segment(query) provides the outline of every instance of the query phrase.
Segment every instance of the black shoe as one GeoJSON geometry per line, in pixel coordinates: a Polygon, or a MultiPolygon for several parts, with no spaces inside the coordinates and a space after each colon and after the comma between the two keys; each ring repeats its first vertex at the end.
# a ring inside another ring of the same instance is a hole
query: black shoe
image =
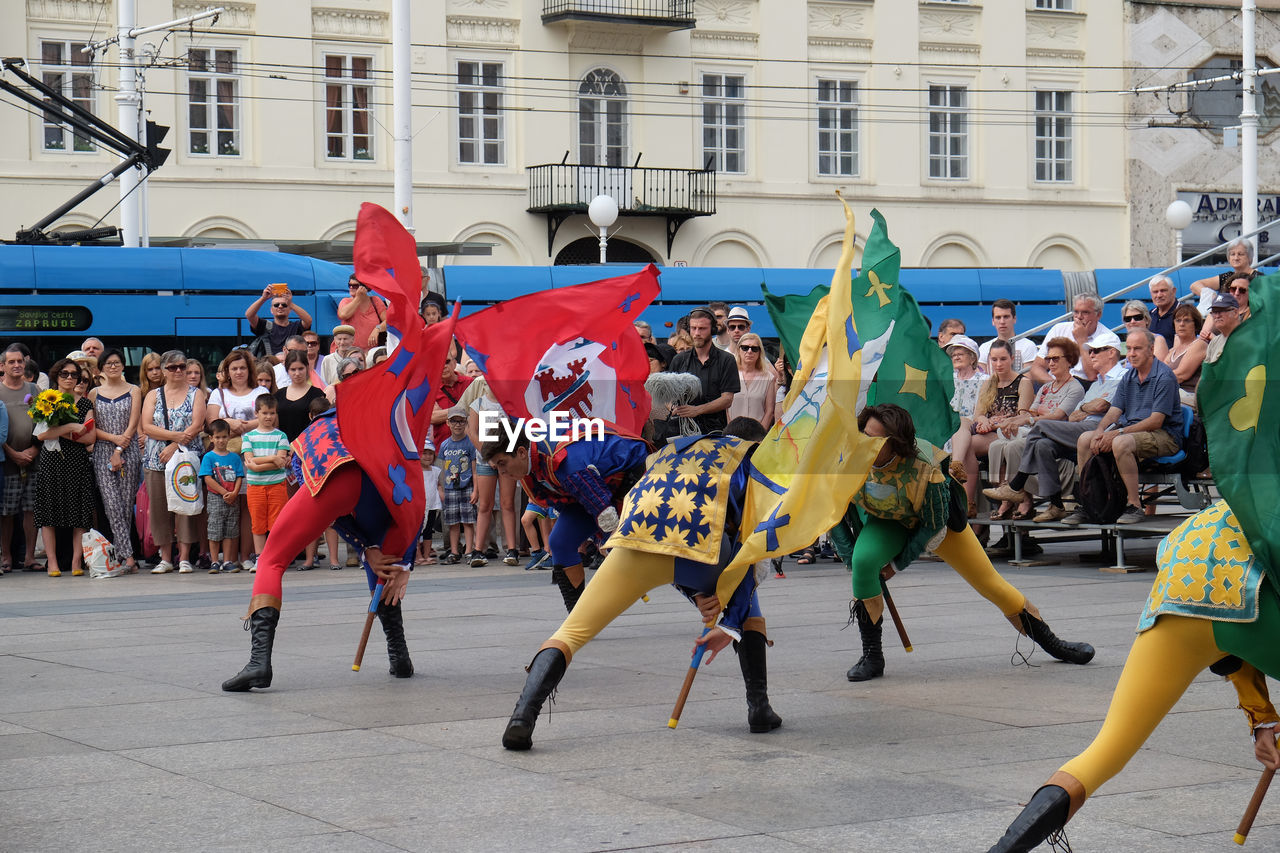
{"type": "Polygon", "coordinates": [[[883,676],[885,665],[882,646],[883,622],[883,613],[878,621],[872,623],[863,601],[854,602],[852,615],[858,626],[863,648],[863,655],[847,673],[847,679],[852,682],[866,681],[883,676]]]}
{"type": "Polygon", "coordinates": [[[504,732],[502,744],[506,749],[519,751],[528,750],[532,745],[532,733],[542,706],[561,680],[567,667],[567,661],[563,652],[557,648],[548,648],[540,650],[529,666],[526,683],[504,732]]]}
{"type": "Polygon", "coordinates": [[[484,556],[488,559],[497,559],[499,556],[498,548],[494,545],[490,545],[484,552],[484,556]]]}
{"type": "Polygon", "coordinates": [[[1095,649],[1089,644],[1081,642],[1069,642],[1058,638],[1045,622],[1024,609],[1017,615],[1027,636],[1053,657],[1061,661],[1084,665],[1089,663],[1095,655],[1095,649]]]}
{"type": "Polygon", "coordinates": [[[460,558],[458,554],[450,551],[446,553],[443,559],[443,562],[448,565],[455,565],[459,562],[460,558]]]}
{"type": "Polygon", "coordinates": [[[408,678],[414,674],[414,668],[410,657],[405,638],[401,604],[391,605],[381,602],[377,609],[377,615],[382,625],[387,642],[387,647],[390,664],[389,674],[397,678],[408,678]]]}
{"type": "Polygon", "coordinates": [[[1056,785],[1047,785],[1040,788],[1007,830],[1003,837],[987,853],[1027,853],[1066,825],[1070,809],[1070,796],[1066,790],[1056,785]]]}
{"type": "Polygon", "coordinates": [[[247,622],[247,628],[251,635],[251,653],[249,661],[239,673],[222,684],[222,690],[229,692],[244,692],[254,688],[268,688],[272,681],[271,656],[275,631],[278,623],[280,611],[272,607],[262,607],[252,613],[247,622]]]}
{"type": "Polygon", "coordinates": [[[782,720],[771,708],[767,694],[766,639],[761,632],[746,630],[742,632],[742,640],[735,645],[746,691],[749,730],[753,733],[766,733],[782,726],[782,720]]]}
{"type": "Polygon", "coordinates": [[[560,590],[567,612],[571,612],[580,598],[585,585],[585,577],[582,586],[574,586],[564,570],[563,566],[555,565],[552,569],[552,581],[560,590]]]}
{"type": "Polygon", "coordinates": [[[472,552],[469,559],[469,565],[474,568],[483,567],[488,564],[488,560],[482,552],[477,550],[472,552]]]}

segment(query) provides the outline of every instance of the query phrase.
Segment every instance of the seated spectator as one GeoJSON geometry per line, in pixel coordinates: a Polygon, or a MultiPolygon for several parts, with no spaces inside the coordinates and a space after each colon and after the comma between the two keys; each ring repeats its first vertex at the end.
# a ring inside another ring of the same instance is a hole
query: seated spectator
{"type": "MultiPolygon", "coordinates": [[[[1103,301],[1096,294],[1080,294],[1073,301],[1073,320],[1061,322],[1051,327],[1045,338],[1045,342],[1058,337],[1068,337],[1075,341],[1078,347],[1083,351],[1096,335],[1111,334],[1100,322],[1103,308],[1103,301]]],[[[1047,347],[1042,343],[1030,373],[1037,386],[1050,381],[1045,358],[1047,347]]],[[[1082,358],[1072,372],[1078,379],[1092,381],[1097,377],[1091,373],[1091,360],[1082,358]]]]}
{"type": "MultiPolygon", "coordinates": [[[[1030,406],[1002,424],[999,429],[1000,436],[991,446],[988,454],[990,480],[1004,484],[1017,473],[1031,427],[1041,421],[1065,421],[1076,408],[1085,392],[1079,381],[1070,374],[1078,361],[1081,353],[1071,338],[1060,337],[1048,341],[1046,362],[1050,371],[1051,381],[1041,386],[1030,406]]],[[[1024,493],[1015,507],[1014,501],[1004,501],[991,516],[993,520],[1013,519],[1024,520],[1031,518],[1032,501],[1029,494],[1024,493]]]]}
{"type": "Polygon", "coordinates": [[[1032,382],[1023,375],[1013,370],[1013,347],[1008,342],[996,340],[990,349],[989,362],[994,374],[983,385],[975,410],[969,435],[957,436],[953,444],[953,458],[962,461],[966,475],[965,489],[971,515],[976,515],[976,497],[979,480],[978,458],[987,454],[991,444],[999,437],[997,431],[1000,425],[1030,406],[1033,397],[1032,382]]]}
{"type": "Polygon", "coordinates": [[[1253,268],[1254,249],[1251,241],[1242,237],[1231,242],[1228,247],[1227,260],[1232,269],[1228,272],[1195,281],[1190,285],[1192,292],[1200,298],[1199,309],[1203,313],[1207,312],[1217,294],[1228,292],[1228,283],[1234,279],[1236,275],[1244,275],[1250,281],[1262,274],[1253,268]]]}
{"type": "Polygon", "coordinates": [[[1156,334],[1164,338],[1166,345],[1173,347],[1175,335],[1174,325],[1177,305],[1175,286],[1169,278],[1164,276],[1158,276],[1151,279],[1149,286],[1153,307],[1151,314],[1150,328],[1156,334]]]}
{"type": "MultiPolygon", "coordinates": [[[[762,339],[754,333],[746,332],[740,334],[735,349],[740,391],[735,394],[726,414],[729,421],[737,417],[744,416],[754,419],[767,429],[773,425],[777,386],[777,375],[773,367],[765,358],[762,339]]],[[[730,313],[730,326],[735,322],[733,312],[740,309],[735,308],[730,313]]]]}
{"type": "Polygon", "coordinates": [[[1207,340],[1218,331],[1215,324],[1216,313],[1211,308],[1217,304],[1218,297],[1224,294],[1231,295],[1237,303],[1238,317],[1239,322],[1244,322],[1252,316],[1249,305],[1249,291],[1251,284],[1251,280],[1248,274],[1241,272],[1231,274],[1226,284],[1225,290],[1221,293],[1209,300],[1209,316],[1204,325],[1201,332],[1202,338],[1207,340]]]}
{"type": "MultiPolygon", "coordinates": [[[[1127,505],[1116,523],[1127,524],[1144,520],[1138,482],[1138,464],[1140,460],[1173,454],[1181,447],[1182,413],[1177,381],[1171,369],[1153,357],[1154,336],[1147,328],[1128,334],[1127,344],[1130,369],[1121,381],[1106,415],[1094,430],[1081,436],[1077,443],[1077,463],[1080,470],[1095,453],[1113,453],[1126,489],[1127,505]]],[[[1065,524],[1079,524],[1085,520],[1084,510],[1078,509],[1061,521],[1065,524]]]]}
{"type": "Polygon", "coordinates": [[[651,325],[647,321],[639,320],[633,324],[643,343],[653,343],[654,341],[651,325]]]}
{"type": "Polygon", "coordinates": [[[966,334],[966,328],[964,322],[956,318],[943,319],[939,326],[937,337],[938,345],[944,349],[948,346],[950,341],[954,336],[966,334]]]}
{"type": "Polygon", "coordinates": [[[1213,363],[1220,357],[1228,337],[1242,322],[1241,312],[1236,297],[1229,293],[1220,293],[1214,300],[1210,310],[1216,331],[1206,348],[1205,363],[1213,363]]]}
{"type": "Polygon", "coordinates": [[[1163,360],[1173,371],[1179,383],[1180,394],[1183,404],[1196,407],[1195,391],[1201,376],[1202,366],[1207,353],[1207,343],[1200,338],[1203,320],[1198,310],[1190,305],[1179,305],[1173,315],[1174,338],[1172,347],[1163,360]]]}
{"type": "MultiPolygon", "coordinates": [[[[1037,355],[1037,346],[1027,338],[1015,339],[1016,331],[1016,304],[1008,299],[997,299],[992,305],[992,325],[997,334],[997,338],[1011,343],[1014,348],[1014,368],[1016,372],[1023,373],[1030,369],[1037,355]]],[[[992,341],[987,341],[979,348],[978,364],[980,371],[988,372],[987,356],[992,341]]]]}
{"type": "Polygon", "coordinates": [[[1093,431],[1111,405],[1111,399],[1128,369],[1121,359],[1119,339],[1112,333],[1096,336],[1081,357],[1091,359],[1098,378],[1089,388],[1066,420],[1039,420],[1030,427],[1022,455],[1008,484],[984,490],[984,495],[991,499],[1017,503],[1026,506],[1031,496],[1023,490],[1031,487],[1048,503],[1048,507],[1032,520],[1039,522],[1059,521],[1068,515],[1063,503],[1062,494],[1070,484],[1070,479],[1060,476],[1060,461],[1075,462],[1077,443],[1081,435],[1093,431]],[[1029,481],[1034,477],[1038,481],[1033,488],[1029,481]]]}
{"type": "MultiPolygon", "coordinates": [[[[1150,329],[1151,318],[1150,311],[1141,300],[1130,300],[1122,307],[1122,319],[1124,323],[1124,331],[1126,336],[1133,331],[1144,329],[1150,329]]],[[[1163,337],[1157,334],[1154,346],[1155,358],[1161,361],[1165,361],[1168,355],[1169,348],[1163,337]]]]}
{"type": "Polygon", "coordinates": [[[953,377],[955,389],[950,405],[963,419],[971,422],[983,384],[989,377],[979,366],[979,349],[972,339],[964,335],[955,335],[946,346],[946,351],[953,364],[953,377]]]}
{"type": "Polygon", "coordinates": [[[326,387],[330,386],[338,381],[338,363],[343,359],[357,352],[364,353],[352,344],[354,331],[349,325],[340,325],[333,328],[333,342],[330,353],[323,358],[320,363],[320,376],[326,387]]]}

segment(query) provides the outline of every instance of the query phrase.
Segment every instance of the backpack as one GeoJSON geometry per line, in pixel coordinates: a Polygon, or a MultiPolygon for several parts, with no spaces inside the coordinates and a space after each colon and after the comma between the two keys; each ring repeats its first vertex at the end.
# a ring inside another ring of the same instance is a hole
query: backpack
{"type": "Polygon", "coordinates": [[[1194,477],[1209,467],[1209,462],[1206,431],[1202,420],[1198,415],[1193,417],[1188,432],[1183,441],[1183,446],[1186,456],[1180,467],[1185,477],[1194,477]]]}
{"type": "Polygon", "coordinates": [[[1092,456],[1080,472],[1076,495],[1080,508],[1092,523],[1113,524],[1124,511],[1127,501],[1126,490],[1113,454],[1105,453],[1092,456]]]}

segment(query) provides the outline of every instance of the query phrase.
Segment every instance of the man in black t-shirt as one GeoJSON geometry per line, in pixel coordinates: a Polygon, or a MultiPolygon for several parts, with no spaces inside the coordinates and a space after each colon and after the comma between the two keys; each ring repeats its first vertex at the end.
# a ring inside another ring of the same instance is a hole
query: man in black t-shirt
{"type": "Polygon", "coordinates": [[[727,424],[727,411],[740,387],[737,364],[733,355],[712,345],[716,317],[709,309],[695,308],[689,314],[689,331],[694,344],[693,348],[677,354],[668,366],[668,372],[697,375],[702,387],[702,393],[693,403],[674,407],[674,416],[693,418],[703,433],[724,429],[727,424]]]}
{"type": "Polygon", "coordinates": [[[266,335],[269,343],[269,354],[280,354],[283,350],[286,339],[294,335],[299,335],[311,328],[312,318],[302,307],[294,304],[291,292],[287,290],[279,294],[275,292],[275,285],[268,285],[261,296],[251,304],[244,314],[249,322],[251,333],[256,336],[266,335]],[[266,300],[270,300],[271,308],[271,322],[258,316],[258,312],[266,300]],[[289,320],[291,311],[297,315],[297,320],[289,320]]]}

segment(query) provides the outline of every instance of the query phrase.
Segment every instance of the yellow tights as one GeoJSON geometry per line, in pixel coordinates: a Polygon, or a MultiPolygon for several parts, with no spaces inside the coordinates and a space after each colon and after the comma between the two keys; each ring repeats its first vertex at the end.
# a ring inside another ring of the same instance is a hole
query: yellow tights
{"type": "Polygon", "coordinates": [[[569,659],[604,628],[652,589],[672,583],[674,578],[674,559],[669,556],[651,554],[622,548],[612,548],[584,591],[580,599],[560,627],[543,646],[560,648],[569,659]]]}

